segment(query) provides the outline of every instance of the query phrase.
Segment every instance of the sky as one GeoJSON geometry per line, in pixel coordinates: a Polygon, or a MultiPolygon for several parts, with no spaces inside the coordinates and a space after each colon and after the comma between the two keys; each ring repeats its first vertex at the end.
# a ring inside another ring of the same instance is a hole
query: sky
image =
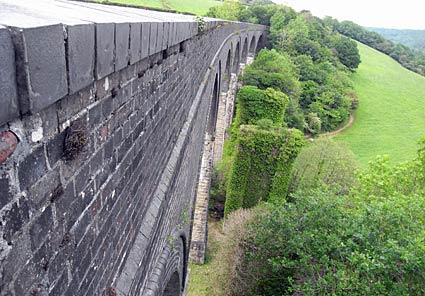
{"type": "Polygon", "coordinates": [[[273,0],[274,2],[287,5],[298,11],[305,9],[310,11],[315,15],[321,17],[329,15],[339,20],[350,20],[360,25],[370,27],[377,27],[401,29],[425,29],[425,0],[348,0],[273,0]]]}

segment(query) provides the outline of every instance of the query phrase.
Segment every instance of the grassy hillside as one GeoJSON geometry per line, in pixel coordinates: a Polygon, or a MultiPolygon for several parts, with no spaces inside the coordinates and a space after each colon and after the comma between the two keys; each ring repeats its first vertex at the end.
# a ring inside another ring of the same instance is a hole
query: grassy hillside
{"type": "Polygon", "coordinates": [[[388,154],[394,163],[414,158],[416,150],[416,142],[420,137],[425,135],[425,78],[406,69],[389,57],[371,48],[358,43],[362,61],[357,71],[352,77],[355,87],[360,99],[360,105],[355,114],[355,123],[336,138],[345,141],[351,148],[364,166],[377,155],[388,154]]]}
{"type": "Polygon", "coordinates": [[[169,10],[173,10],[181,12],[187,12],[199,15],[202,15],[206,13],[210,7],[220,4],[220,2],[216,0],[105,0],[95,0],[93,1],[102,3],[105,2],[132,5],[146,7],[156,8],[169,10]]]}

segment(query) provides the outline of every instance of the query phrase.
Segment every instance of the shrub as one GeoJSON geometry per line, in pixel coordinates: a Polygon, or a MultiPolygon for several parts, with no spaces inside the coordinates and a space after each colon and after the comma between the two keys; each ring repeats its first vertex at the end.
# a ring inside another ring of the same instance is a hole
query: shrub
{"type": "Polygon", "coordinates": [[[419,141],[418,156],[412,161],[405,162],[395,165],[391,165],[388,156],[379,156],[373,161],[369,162],[368,166],[365,170],[357,172],[358,184],[356,191],[366,197],[375,197],[399,194],[409,195],[416,194],[425,195],[425,137],[419,141]]]}
{"type": "Polygon", "coordinates": [[[250,270],[246,268],[246,264],[244,262],[244,256],[245,256],[242,244],[244,240],[248,235],[247,225],[251,222],[255,215],[256,209],[240,209],[231,213],[223,222],[223,226],[219,236],[217,236],[219,248],[216,254],[216,258],[219,258],[214,269],[220,271],[213,273],[213,281],[214,291],[213,295],[217,296],[240,295],[245,295],[244,291],[249,290],[251,281],[241,280],[241,278],[249,278],[250,270]]]}
{"type": "Polygon", "coordinates": [[[264,119],[268,119],[272,121],[274,125],[282,127],[285,110],[288,103],[288,97],[284,94],[271,88],[264,90],[259,89],[254,86],[244,86],[239,91],[237,95],[238,113],[239,111],[238,118],[240,124],[256,124],[258,120],[264,119]]]}
{"type": "Polygon", "coordinates": [[[343,142],[335,142],[328,138],[322,138],[315,141],[310,145],[301,150],[294,163],[291,178],[290,191],[294,192],[300,189],[306,190],[316,188],[325,185],[347,192],[355,185],[355,170],[359,168],[359,164],[356,160],[354,155],[343,142]]]}
{"type": "Polygon", "coordinates": [[[317,115],[316,113],[312,113],[312,112],[307,115],[307,120],[306,118],[307,124],[307,131],[312,135],[317,135],[321,130],[321,120],[317,115]]]}
{"type": "Polygon", "coordinates": [[[253,63],[247,67],[244,74],[241,78],[245,85],[252,85],[262,89],[265,89],[270,87],[281,91],[289,96],[298,96],[299,91],[298,70],[288,55],[279,53],[274,50],[261,49],[253,63]]]}
{"type": "Polygon", "coordinates": [[[425,291],[423,284],[425,280],[425,217],[422,212],[425,205],[425,196],[407,196],[397,195],[370,202],[366,207],[363,203],[353,204],[351,198],[338,196],[331,191],[317,190],[301,196],[297,194],[294,198],[295,202],[281,206],[269,205],[266,211],[256,216],[248,226],[249,233],[242,245],[244,252],[244,272],[238,278],[239,282],[248,282],[243,295],[424,295],[425,291]]]}

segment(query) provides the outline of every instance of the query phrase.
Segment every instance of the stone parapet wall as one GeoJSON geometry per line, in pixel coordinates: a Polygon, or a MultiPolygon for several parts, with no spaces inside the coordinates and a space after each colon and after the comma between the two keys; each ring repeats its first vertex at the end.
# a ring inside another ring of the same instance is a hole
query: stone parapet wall
{"type": "Polygon", "coordinates": [[[185,278],[192,212],[205,132],[210,120],[212,94],[216,78],[221,79],[229,49],[233,60],[237,43],[256,42],[265,32],[265,27],[207,19],[206,31],[200,33],[193,17],[128,8],[64,1],[0,1],[0,79],[0,101],[4,107],[0,109],[0,295],[28,295],[45,292],[52,295],[174,295],[176,288],[181,292],[185,278]]]}

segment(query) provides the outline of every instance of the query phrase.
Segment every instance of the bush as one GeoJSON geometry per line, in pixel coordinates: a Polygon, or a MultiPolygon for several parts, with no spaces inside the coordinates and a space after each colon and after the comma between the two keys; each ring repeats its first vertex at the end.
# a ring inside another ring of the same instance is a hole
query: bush
{"type": "Polygon", "coordinates": [[[241,278],[248,278],[251,270],[246,268],[246,263],[244,263],[244,251],[241,244],[248,235],[247,225],[254,218],[256,210],[254,209],[240,209],[228,215],[228,218],[223,221],[223,225],[221,235],[217,236],[219,247],[215,258],[219,258],[215,267],[219,272],[213,273],[213,281],[214,290],[212,294],[216,296],[245,295],[244,291],[249,290],[251,281],[241,280],[241,278]]]}
{"type": "Polygon", "coordinates": [[[304,196],[296,195],[293,203],[288,203],[283,206],[269,205],[264,213],[259,214],[248,226],[249,234],[241,245],[245,255],[243,273],[238,277],[238,282],[245,282],[247,288],[242,295],[424,295],[425,267],[425,217],[422,212],[425,205],[425,196],[393,196],[371,202],[366,206],[362,203],[354,204],[349,197],[336,196],[332,191],[317,190],[304,196]]]}
{"type": "Polygon", "coordinates": [[[310,145],[302,150],[299,154],[294,163],[291,178],[290,191],[294,192],[300,189],[306,190],[316,188],[325,185],[332,187],[337,190],[342,190],[342,192],[348,192],[355,184],[355,171],[360,167],[354,155],[343,142],[335,142],[327,138],[322,138],[315,141],[310,145]]]}
{"type": "Polygon", "coordinates": [[[316,113],[315,113],[312,112],[307,115],[307,131],[312,135],[317,135],[321,130],[321,120],[316,113]]]}
{"type": "Polygon", "coordinates": [[[253,63],[247,67],[244,74],[241,79],[245,85],[252,85],[262,89],[265,89],[270,87],[281,91],[289,96],[298,96],[299,91],[298,70],[293,63],[291,59],[288,55],[279,53],[274,50],[261,49],[253,63]]]}
{"type": "Polygon", "coordinates": [[[268,119],[272,121],[275,126],[282,126],[285,110],[288,103],[288,97],[284,94],[271,88],[264,90],[259,89],[254,86],[244,86],[239,91],[237,95],[238,113],[238,119],[240,124],[255,124],[262,119],[268,119]]]}
{"type": "Polygon", "coordinates": [[[416,194],[425,195],[425,137],[419,141],[418,155],[417,155],[416,159],[395,165],[390,165],[390,160],[388,156],[379,156],[373,161],[369,162],[368,166],[365,170],[357,172],[358,184],[356,191],[363,196],[368,197],[378,197],[398,194],[409,195],[416,194]]]}

